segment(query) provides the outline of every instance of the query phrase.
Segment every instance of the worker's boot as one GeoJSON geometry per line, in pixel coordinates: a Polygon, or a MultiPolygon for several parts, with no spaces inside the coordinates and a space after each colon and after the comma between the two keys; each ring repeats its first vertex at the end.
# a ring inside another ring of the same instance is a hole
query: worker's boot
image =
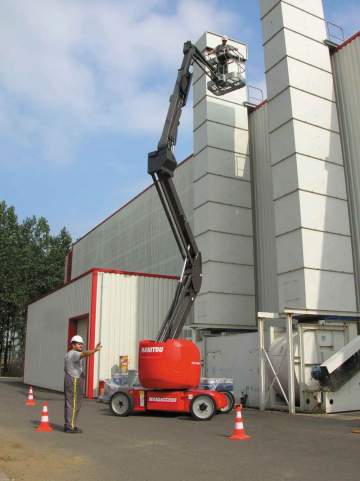
{"type": "Polygon", "coordinates": [[[67,428],[69,427],[64,426],[64,431],[65,433],[69,433],[73,434],[82,433],[82,430],[80,428],[76,427],[72,428],[67,428]]]}
{"type": "Polygon", "coordinates": [[[360,427],[358,428],[354,428],[352,429],[352,433],[359,434],[360,434],[360,427]]]}

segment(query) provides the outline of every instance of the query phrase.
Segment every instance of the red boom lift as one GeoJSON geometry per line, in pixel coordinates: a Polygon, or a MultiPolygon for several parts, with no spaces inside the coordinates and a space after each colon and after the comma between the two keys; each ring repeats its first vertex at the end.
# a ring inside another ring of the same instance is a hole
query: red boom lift
{"type": "Polygon", "coordinates": [[[179,338],[188,315],[201,286],[202,278],[202,268],[201,255],[177,194],[172,178],[177,165],[173,152],[176,141],[181,112],[186,103],[192,79],[191,66],[195,63],[211,78],[206,87],[215,95],[219,96],[245,86],[242,63],[244,59],[237,49],[227,44],[227,38],[224,37],[221,44],[211,51],[206,58],[189,40],[183,47],[184,58],[178,74],[161,137],[156,151],[148,154],[148,172],[152,177],[184,262],[181,275],[173,301],[156,339],[140,341],[138,370],[141,387],[135,387],[118,391],[111,397],[110,404],[112,412],[119,416],[126,416],[133,412],[158,411],[167,411],[191,413],[194,418],[200,420],[208,420],[218,411],[226,411],[229,403],[229,397],[223,392],[205,390],[200,388],[201,361],[199,349],[192,341],[179,338]]]}

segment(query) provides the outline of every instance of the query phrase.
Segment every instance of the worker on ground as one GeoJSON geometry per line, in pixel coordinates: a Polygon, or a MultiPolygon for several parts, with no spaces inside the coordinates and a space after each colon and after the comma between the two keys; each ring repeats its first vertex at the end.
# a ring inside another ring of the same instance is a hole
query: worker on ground
{"type": "Polygon", "coordinates": [[[65,404],[64,414],[65,418],[64,431],[67,433],[80,433],[82,432],[76,425],[78,414],[80,409],[84,391],[84,374],[83,359],[92,355],[99,351],[102,347],[100,343],[97,344],[94,350],[83,351],[84,342],[81,336],[76,335],[71,338],[71,349],[65,356],[65,364],[64,368],[65,372],[64,386],[65,404]]]}

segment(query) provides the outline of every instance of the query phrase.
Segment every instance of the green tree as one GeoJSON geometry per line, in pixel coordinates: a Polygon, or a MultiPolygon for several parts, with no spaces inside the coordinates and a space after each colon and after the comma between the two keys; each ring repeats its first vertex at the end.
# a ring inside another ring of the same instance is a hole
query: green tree
{"type": "Polygon", "coordinates": [[[26,313],[28,304],[56,288],[62,285],[64,276],[64,262],[66,254],[69,250],[72,242],[71,236],[64,227],[58,235],[52,235],[47,220],[43,217],[30,217],[21,222],[17,218],[14,207],[8,207],[4,201],[0,203],[0,371],[1,375],[7,373],[9,369],[9,361],[15,351],[21,361],[24,352],[26,325],[26,313]]]}

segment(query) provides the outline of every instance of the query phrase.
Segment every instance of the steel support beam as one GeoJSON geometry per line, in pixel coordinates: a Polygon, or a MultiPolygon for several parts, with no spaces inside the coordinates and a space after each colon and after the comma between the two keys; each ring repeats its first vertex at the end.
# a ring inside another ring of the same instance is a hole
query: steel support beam
{"type": "Polygon", "coordinates": [[[295,384],[294,361],[294,356],[293,333],[293,323],[292,314],[288,312],[287,317],[287,325],[288,351],[288,400],[289,414],[295,414],[295,384]]]}
{"type": "Polygon", "coordinates": [[[266,376],[265,353],[265,322],[264,318],[258,318],[259,340],[259,364],[260,386],[260,395],[259,406],[261,411],[265,411],[266,407],[266,376]]]}

